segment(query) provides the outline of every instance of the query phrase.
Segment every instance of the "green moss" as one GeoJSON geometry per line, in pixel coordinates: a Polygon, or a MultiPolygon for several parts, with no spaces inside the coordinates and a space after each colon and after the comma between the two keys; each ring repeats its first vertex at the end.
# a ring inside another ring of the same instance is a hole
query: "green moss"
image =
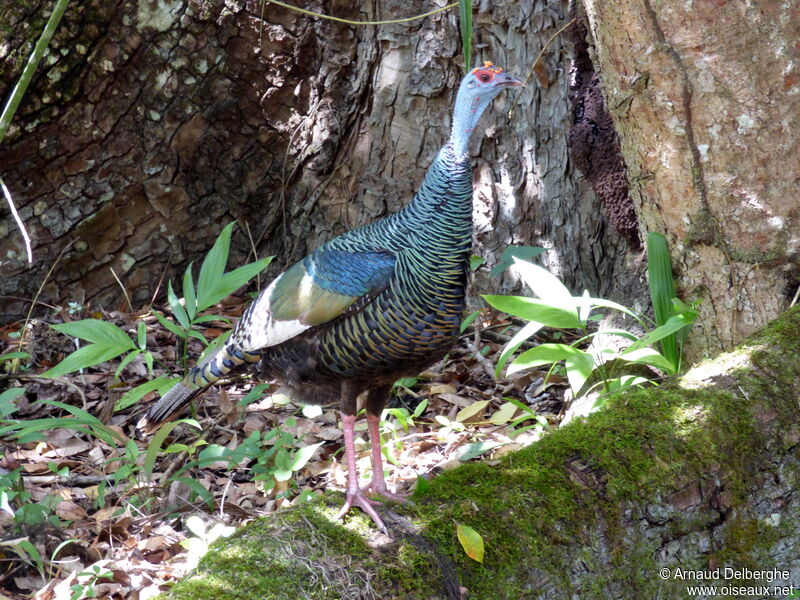
{"type": "MultiPolygon", "coordinates": [[[[505,456],[498,465],[470,463],[433,479],[427,492],[411,506],[395,509],[419,526],[420,535],[445,559],[452,562],[471,597],[487,600],[536,597],[532,582],[546,581],[568,597],[605,598],[636,588],[639,597],[684,598],[685,582],[660,580],[655,574],[660,566],[708,569],[709,551],[717,563],[765,568],[767,552],[779,537],[798,529],[798,524],[784,522],[779,528],[737,507],[748,506],[748,498],[769,467],[765,458],[777,435],[791,435],[795,428],[798,393],[800,308],[738,350],[704,366],[693,375],[659,388],[632,391],[612,399],[604,410],[555,431],[531,447],[505,456]],[[487,552],[483,565],[467,558],[456,537],[456,523],[470,525],[483,536],[487,552]],[[664,551],[665,541],[680,540],[681,547],[700,547],[718,527],[713,548],[677,558],[664,551]],[[648,532],[650,519],[656,519],[658,527],[648,532]],[[776,366],[776,355],[786,359],[776,366]]],[[[424,599],[442,597],[440,570],[431,550],[406,537],[384,546],[365,543],[375,528],[356,510],[342,524],[330,523],[334,509],[320,502],[253,523],[222,544],[200,564],[200,578],[180,583],[171,597],[223,600],[243,597],[328,599],[341,590],[309,583],[308,563],[333,572],[335,565],[349,564],[348,573],[372,572],[373,595],[346,597],[424,599]],[[303,595],[298,593],[297,580],[304,580],[303,595]]],[[[778,442],[787,447],[797,446],[797,436],[778,442]]]]}
{"type": "Polygon", "coordinates": [[[332,508],[320,501],[283,512],[277,518],[256,520],[230,537],[219,541],[203,559],[193,575],[175,587],[169,594],[170,598],[192,600],[229,600],[258,598],[262,600],[294,600],[305,597],[310,590],[319,600],[337,600],[343,596],[341,586],[328,584],[328,575],[339,575],[332,579],[344,585],[342,574],[345,570],[351,579],[347,583],[368,585],[365,568],[374,568],[370,551],[361,532],[345,529],[332,522],[332,508]],[[347,564],[339,564],[331,557],[347,557],[347,564]]]}

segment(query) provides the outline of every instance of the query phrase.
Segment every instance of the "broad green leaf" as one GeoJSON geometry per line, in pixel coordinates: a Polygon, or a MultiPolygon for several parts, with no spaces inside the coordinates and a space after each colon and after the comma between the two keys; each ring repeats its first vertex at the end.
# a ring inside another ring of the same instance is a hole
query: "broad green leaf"
{"type": "Polygon", "coordinates": [[[190,321],[194,322],[197,311],[197,305],[195,289],[192,274],[193,263],[190,263],[184,273],[183,281],[182,285],[187,315],[190,321]]]}
{"type": "Polygon", "coordinates": [[[469,267],[470,271],[475,271],[487,261],[483,257],[472,255],[469,260],[469,267]]]}
{"type": "Polygon", "coordinates": [[[460,333],[463,333],[475,320],[479,316],[481,312],[480,310],[476,310],[469,314],[462,322],[460,326],[460,333]]]}
{"type": "Polygon", "coordinates": [[[152,353],[148,351],[144,351],[144,358],[148,371],[149,375],[152,376],[153,374],[153,368],[154,358],[152,353]]]}
{"type": "Polygon", "coordinates": [[[195,325],[213,321],[219,321],[229,323],[232,321],[226,317],[220,315],[210,314],[202,315],[197,317],[192,321],[195,325]]]}
{"type": "Polygon", "coordinates": [[[78,321],[51,325],[52,328],[71,337],[76,337],[94,343],[103,344],[107,346],[119,346],[123,352],[126,349],[134,350],[136,347],[131,338],[123,331],[118,327],[106,321],[95,319],[86,319],[78,321]]]}
{"type": "Polygon", "coordinates": [[[587,353],[572,346],[564,344],[549,343],[539,345],[524,352],[511,363],[508,368],[509,374],[533,367],[556,362],[581,355],[587,355],[591,361],[591,358],[587,353]]]}
{"type": "Polygon", "coordinates": [[[292,477],[292,470],[288,469],[278,469],[274,471],[273,475],[276,481],[280,482],[287,481],[292,477]]]}
{"type": "Polygon", "coordinates": [[[161,395],[181,380],[180,378],[163,375],[133,388],[122,395],[115,404],[114,411],[120,411],[138,402],[143,396],[152,391],[158,391],[161,395]]]}
{"type": "Polygon", "coordinates": [[[40,553],[32,543],[26,538],[16,540],[17,546],[27,554],[27,557],[17,550],[17,547],[7,542],[3,544],[6,546],[11,546],[23,559],[30,558],[36,565],[38,570],[43,577],[45,576],[44,567],[44,563],[40,553]]]}
{"type": "Polygon", "coordinates": [[[185,485],[204,501],[208,507],[213,508],[215,504],[212,494],[196,479],[189,477],[173,477],[173,480],[181,483],[185,485]]]}
{"type": "Polygon", "coordinates": [[[146,326],[143,321],[139,321],[137,328],[137,344],[141,350],[146,350],[146,326]]]}
{"type": "Polygon", "coordinates": [[[576,306],[578,299],[574,298],[571,293],[556,276],[546,269],[530,262],[513,258],[513,265],[525,284],[541,299],[555,306],[560,306],[566,309],[576,306]]]}
{"type": "Polygon", "coordinates": [[[644,347],[650,346],[670,335],[692,324],[695,319],[688,315],[682,314],[670,317],[664,325],[658,327],[642,336],[639,340],[626,349],[625,353],[644,347]]]}
{"type": "Polygon", "coordinates": [[[463,452],[458,456],[458,460],[462,462],[466,462],[484,454],[499,446],[504,445],[504,442],[496,442],[485,441],[481,442],[477,442],[468,444],[463,447],[463,452]]]}
{"type": "Polygon", "coordinates": [[[545,249],[541,247],[509,245],[505,248],[496,264],[491,271],[491,276],[495,277],[500,275],[506,269],[513,264],[514,258],[523,259],[528,259],[533,258],[543,253],[545,249]]]}
{"type": "MultiPolygon", "coordinates": [[[[669,252],[666,239],[662,234],[652,232],[647,235],[647,268],[649,288],[655,318],[657,326],[664,326],[673,314],[672,300],[676,295],[669,252]]],[[[673,332],[663,337],[660,342],[664,356],[674,364],[678,363],[678,354],[676,337],[673,332]]]]}
{"type": "Polygon", "coordinates": [[[190,329],[186,332],[189,337],[193,337],[201,341],[204,345],[208,345],[208,341],[203,334],[199,331],[195,329],[190,329]]]}
{"type": "Polygon", "coordinates": [[[198,312],[203,310],[202,306],[207,307],[213,305],[213,301],[206,304],[206,300],[211,294],[211,292],[222,278],[227,261],[230,244],[231,234],[232,229],[235,223],[233,221],[223,228],[211,249],[206,256],[201,266],[196,292],[197,296],[198,312]]]}
{"type": "Polygon", "coordinates": [[[118,345],[110,345],[98,343],[93,343],[81,348],[69,355],[59,363],[40,375],[43,377],[58,377],[68,373],[102,363],[118,356],[131,348],[118,345]]]}
{"type": "Polygon", "coordinates": [[[427,408],[428,404],[428,399],[426,398],[421,401],[417,406],[412,414],[412,418],[417,418],[421,416],[427,408]]]}
{"type": "Polygon", "coordinates": [[[633,318],[644,327],[645,324],[641,315],[625,306],[615,302],[601,298],[596,298],[592,297],[588,299],[594,306],[604,308],[609,308],[623,313],[633,318]]]}
{"type": "Polygon", "coordinates": [[[264,394],[263,393],[270,385],[265,383],[261,383],[254,386],[243,398],[239,400],[238,405],[243,407],[247,405],[261,400],[264,394]]]}
{"type": "Polygon", "coordinates": [[[461,409],[456,416],[456,421],[463,423],[471,419],[481,416],[489,402],[484,400],[475,402],[461,409]]]}
{"type": "Polygon", "coordinates": [[[202,429],[199,424],[195,419],[179,419],[179,420],[168,422],[160,426],[159,430],[155,433],[147,448],[142,469],[146,480],[151,482],[155,462],[164,441],[174,428],[182,423],[186,423],[198,429],[202,429]]]}
{"type": "Polygon", "coordinates": [[[115,377],[119,377],[120,374],[126,366],[136,358],[142,351],[138,349],[128,353],[120,362],[120,363],[115,371],[115,377]]]}
{"type": "Polygon", "coordinates": [[[11,352],[1,355],[0,356],[0,360],[23,359],[27,359],[32,357],[29,353],[21,351],[17,352],[11,352]]]}
{"type": "Polygon", "coordinates": [[[517,332],[505,346],[499,357],[495,371],[495,379],[500,378],[503,369],[510,358],[522,344],[544,327],[544,324],[534,321],[530,321],[517,332]]]}
{"type": "MultiPolygon", "coordinates": [[[[288,451],[284,448],[280,448],[277,453],[275,460],[275,465],[282,469],[290,469],[291,457],[288,451]]],[[[288,443],[292,444],[293,438],[289,435],[288,443]]],[[[290,427],[293,425],[289,425],[290,427]]]]}
{"type": "Polygon", "coordinates": [[[594,369],[594,358],[587,352],[580,351],[565,359],[565,365],[567,373],[567,377],[574,396],[577,396],[594,369]]]}
{"type": "Polygon", "coordinates": [[[483,564],[484,552],[484,542],[482,536],[476,532],[473,528],[461,524],[457,524],[457,537],[467,555],[472,559],[483,564]]]}
{"type": "Polygon", "coordinates": [[[168,294],[167,294],[169,305],[174,316],[184,330],[189,330],[191,325],[189,317],[184,307],[182,306],[173,289],[171,281],[168,284],[168,294]]]}
{"type": "Polygon", "coordinates": [[[293,471],[299,471],[311,458],[315,452],[324,442],[313,444],[302,448],[295,452],[288,467],[293,471]]]}
{"type": "Polygon", "coordinates": [[[25,389],[20,387],[7,389],[0,393],[0,419],[12,414],[16,411],[16,407],[15,400],[25,393],[25,389]]]}
{"type": "Polygon", "coordinates": [[[472,68],[472,44],[473,36],[472,13],[472,0],[459,0],[459,17],[463,56],[465,61],[465,70],[468,71],[472,68]]]}
{"type": "Polygon", "coordinates": [[[492,423],[496,425],[501,425],[511,421],[514,417],[518,409],[516,405],[510,402],[505,402],[496,412],[492,414],[489,420],[492,423]]]}
{"type": "Polygon", "coordinates": [[[585,325],[580,321],[575,305],[565,306],[555,305],[547,301],[520,296],[490,295],[483,295],[484,299],[495,308],[526,320],[538,322],[547,327],[573,329],[577,328],[582,329],[585,325]]]}
{"type": "Polygon", "coordinates": [[[197,537],[204,538],[206,533],[206,525],[201,518],[196,515],[191,515],[185,520],[185,525],[189,531],[193,533],[197,537]]]}
{"type": "Polygon", "coordinates": [[[198,298],[198,311],[203,310],[222,300],[247,283],[251,279],[269,265],[273,257],[267,257],[238,268],[224,275],[205,291],[203,296],[198,298]]]}
{"type": "Polygon", "coordinates": [[[153,314],[161,325],[174,334],[180,338],[184,339],[187,338],[187,332],[176,325],[157,312],[153,310],[153,314]]]}
{"type": "Polygon", "coordinates": [[[628,362],[648,365],[662,370],[671,375],[676,373],[677,366],[664,356],[652,348],[641,348],[619,354],[619,358],[628,362]]]}

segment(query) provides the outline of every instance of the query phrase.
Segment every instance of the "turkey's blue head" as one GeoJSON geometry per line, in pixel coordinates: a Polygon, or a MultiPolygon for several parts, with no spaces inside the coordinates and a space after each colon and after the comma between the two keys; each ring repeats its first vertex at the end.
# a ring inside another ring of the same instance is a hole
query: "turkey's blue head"
{"type": "Polygon", "coordinates": [[[485,62],[483,66],[474,68],[463,79],[457,95],[454,111],[451,138],[456,155],[466,154],[469,139],[482,113],[495,97],[504,89],[511,86],[519,86],[524,85],[521,81],[505,72],[502,68],[494,66],[491,62],[485,62]]]}

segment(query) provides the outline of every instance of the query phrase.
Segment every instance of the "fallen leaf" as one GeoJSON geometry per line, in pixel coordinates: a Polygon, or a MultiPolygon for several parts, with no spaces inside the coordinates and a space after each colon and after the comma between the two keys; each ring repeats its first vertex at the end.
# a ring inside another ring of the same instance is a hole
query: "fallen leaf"
{"type": "Polygon", "coordinates": [[[480,420],[486,407],[489,403],[489,401],[484,400],[475,402],[459,411],[456,416],[456,420],[463,423],[473,421],[480,420]]]}
{"type": "Polygon", "coordinates": [[[433,383],[428,386],[428,390],[429,394],[433,395],[450,394],[456,394],[457,389],[454,385],[445,383],[433,383]]]}
{"type": "Polygon", "coordinates": [[[446,401],[459,407],[466,407],[473,401],[469,398],[460,396],[455,394],[449,393],[443,393],[438,395],[438,397],[446,401]]]}
{"type": "Polygon", "coordinates": [[[512,420],[518,409],[515,405],[510,402],[506,402],[501,406],[499,410],[492,414],[488,421],[496,425],[501,425],[512,420]]]}
{"type": "Polygon", "coordinates": [[[470,527],[465,525],[457,524],[457,536],[467,556],[480,563],[483,563],[484,551],[484,545],[483,538],[475,530],[470,527]]]}
{"type": "Polygon", "coordinates": [[[79,505],[73,502],[64,500],[58,503],[55,509],[55,513],[59,518],[72,521],[83,520],[88,517],[87,512],[79,505]]]}

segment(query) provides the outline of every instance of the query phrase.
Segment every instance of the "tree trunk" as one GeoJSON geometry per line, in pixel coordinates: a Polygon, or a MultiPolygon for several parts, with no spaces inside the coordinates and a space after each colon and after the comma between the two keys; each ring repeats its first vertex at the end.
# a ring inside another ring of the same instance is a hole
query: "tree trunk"
{"type": "Polygon", "coordinates": [[[217,598],[402,599],[461,598],[460,585],[468,588],[467,598],[515,600],[579,598],[583,599],[785,597],[800,589],[800,457],[796,424],[800,386],[800,309],[796,308],[733,352],[699,365],[680,379],[662,387],[624,392],[611,400],[605,409],[550,433],[529,448],[504,456],[498,464],[470,463],[435,478],[413,506],[396,508],[400,516],[383,507],[393,540],[376,533],[367,518],[350,516],[343,527],[330,522],[337,508],[324,503],[303,504],[246,526],[216,546],[203,560],[196,576],[178,584],[167,597],[174,599],[217,598]],[[483,565],[467,558],[456,537],[456,523],[471,526],[484,538],[485,554],[483,565]],[[690,593],[693,585],[717,586],[716,592],[690,593]],[[365,541],[365,530],[375,537],[365,541]]]}
{"type": "MultiPolygon", "coordinates": [[[[232,262],[240,265],[255,246],[259,254],[277,254],[273,273],[334,236],[406,205],[439,147],[447,140],[453,96],[463,71],[456,11],[451,10],[408,23],[360,27],[315,18],[259,1],[177,0],[158,2],[72,2],[0,153],[0,166],[34,242],[34,266],[25,264],[20,238],[5,208],[0,208],[0,299],[4,319],[21,318],[51,265],[56,265],[39,300],[51,304],[86,303],[105,308],[124,307],[119,278],[137,308],[164,290],[163,277],[175,278],[191,260],[199,260],[224,224],[234,219],[249,230],[236,234],[232,262]]],[[[576,290],[629,299],[641,294],[641,267],[629,257],[627,244],[606,221],[588,182],[572,166],[567,149],[570,124],[568,73],[574,50],[566,34],[555,38],[544,54],[543,71],[517,98],[507,94],[484,119],[485,132],[474,142],[476,249],[492,265],[508,243],[542,245],[549,249],[546,261],[576,290]]],[[[491,60],[524,77],[546,40],[567,22],[567,0],[531,3],[507,0],[480,4],[474,17],[478,60],[491,60]]],[[[6,97],[47,17],[51,2],[6,3],[0,10],[5,63],[0,75],[0,93],[6,97]]],[[[338,0],[300,3],[307,8],[355,20],[398,19],[431,10],[430,2],[389,0],[381,3],[338,0]]],[[[476,274],[480,292],[514,285],[513,277],[489,281],[486,267],[476,274]]]]}
{"type": "Polygon", "coordinates": [[[800,279],[800,234],[797,196],[800,171],[800,8],[793,2],[731,2],[724,0],[679,3],[644,0],[601,1],[583,0],[609,105],[620,135],[632,193],[643,230],[664,232],[669,239],[685,298],[702,300],[701,317],[693,335],[696,354],[731,346],[781,313],[795,293],[800,279]]]}

